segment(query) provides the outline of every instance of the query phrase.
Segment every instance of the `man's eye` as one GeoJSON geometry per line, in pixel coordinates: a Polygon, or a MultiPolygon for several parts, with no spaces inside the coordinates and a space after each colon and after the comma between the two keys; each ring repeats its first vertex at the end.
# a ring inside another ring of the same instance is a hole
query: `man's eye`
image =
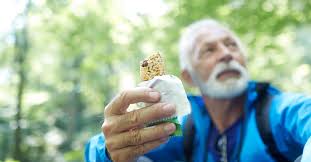
{"type": "Polygon", "coordinates": [[[216,49],[212,48],[206,48],[203,52],[208,54],[209,53],[215,52],[213,51],[216,49]]]}
{"type": "Polygon", "coordinates": [[[227,47],[233,47],[233,48],[237,47],[237,46],[236,42],[229,42],[228,44],[227,42],[227,47]]]}
{"type": "Polygon", "coordinates": [[[200,57],[204,56],[208,56],[214,53],[212,52],[215,52],[215,48],[211,47],[206,48],[202,49],[200,53],[200,57]]]}

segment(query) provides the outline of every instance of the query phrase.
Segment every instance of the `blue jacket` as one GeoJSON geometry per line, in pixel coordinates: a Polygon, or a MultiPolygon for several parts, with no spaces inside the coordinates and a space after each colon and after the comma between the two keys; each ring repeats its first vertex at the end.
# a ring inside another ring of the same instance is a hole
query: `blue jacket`
{"type": "MultiPolygon", "coordinates": [[[[274,139],[280,152],[293,162],[303,151],[302,162],[311,162],[311,98],[299,94],[287,93],[281,92],[273,87],[269,87],[268,93],[274,96],[271,102],[270,113],[270,122],[274,139]]],[[[274,162],[270,156],[265,150],[265,146],[259,134],[255,117],[255,108],[251,105],[257,99],[257,94],[255,90],[256,82],[250,82],[247,89],[247,99],[245,103],[244,110],[245,114],[243,122],[244,128],[242,132],[237,132],[237,143],[236,147],[229,157],[229,162],[234,162],[238,159],[242,162],[258,161],[263,162],[274,162]]],[[[201,97],[195,96],[190,96],[188,97],[192,107],[192,113],[196,130],[194,145],[193,155],[196,162],[202,162],[205,153],[208,152],[207,156],[209,162],[215,161],[210,151],[206,150],[207,137],[211,121],[204,105],[200,104],[201,97]]],[[[171,137],[169,141],[146,154],[141,158],[148,158],[156,162],[163,162],[184,161],[183,146],[183,137],[171,137]]],[[[105,148],[105,142],[103,134],[100,134],[90,139],[85,148],[85,162],[106,162],[111,161],[107,156],[105,148]]],[[[184,126],[186,119],[184,116],[181,121],[184,126]]]]}

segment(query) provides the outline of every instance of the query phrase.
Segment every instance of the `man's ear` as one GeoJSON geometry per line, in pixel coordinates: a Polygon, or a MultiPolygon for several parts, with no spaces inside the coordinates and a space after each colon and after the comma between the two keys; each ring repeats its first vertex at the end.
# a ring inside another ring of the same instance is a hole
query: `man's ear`
{"type": "Polygon", "coordinates": [[[195,86],[192,79],[190,74],[188,70],[184,69],[183,69],[181,73],[181,76],[184,81],[191,86],[195,86]]]}

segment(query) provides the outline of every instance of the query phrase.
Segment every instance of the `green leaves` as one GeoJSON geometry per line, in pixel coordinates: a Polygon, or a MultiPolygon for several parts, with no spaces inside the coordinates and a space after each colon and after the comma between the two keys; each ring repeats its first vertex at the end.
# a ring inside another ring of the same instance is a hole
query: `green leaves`
{"type": "MultiPolygon", "coordinates": [[[[309,25],[311,21],[311,1],[293,0],[279,1],[257,0],[259,1],[227,0],[195,0],[163,1],[170,8],[165,15],[158,17],[136,14],[134,20],[124,16],[120,6],[117,1],[92,1],[58,0],[32,3],[28,19],[28,33],[29,47],[24,67],[27,72],[27,83],[24,94],[22,137],[28,140],[22,141],[23,154],[25,161],[54,161],[59,158],[68,161],[82,161],[83,147],[88,138],[100,132],[104,106],[123,88],[134,86],[139,82],[139,62],[148,55],[154,52],[159,52],[164,56],[167,72],[179,76],[178,43],[181,32],[188,25],[197,20],[205,18],[213,18],[226,24],[236,32],[248,49],[248,68],[253,79],[268,80],[285,90],[306,92],[311,93],[310,39],[309,25]],[[51,137],[51,130],[57,130],[54,137],[63,137],[61,143],[55,140],[53,146],[46,137],[51,137]]],[[[0,149],[5,147],[14,142],[12,138],[6,138],[13,136],[14,122],[14,107],[17,84],[13,44],[8,41],[0,45],[0,74],[8,70],[10,75],[0,78],[0,107],[1,111],[0,120],[0,149]]],[[[5,153],[0,155],[2,161],[12,156],[13,149],[9,147],[5,153]]],[[[192,88],[185,86],[189,91],[196,92],[192,88]]]]}

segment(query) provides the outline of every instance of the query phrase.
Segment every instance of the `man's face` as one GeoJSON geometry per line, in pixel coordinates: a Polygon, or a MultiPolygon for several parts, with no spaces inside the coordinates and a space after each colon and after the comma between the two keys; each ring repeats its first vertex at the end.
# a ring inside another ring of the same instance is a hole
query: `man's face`
{"type": "Polygon", "coordinates": [[[199,79],[206,87],[206,95],[217,98],[230,98],[234,97],[240,93],[245,90],[248,79],[248,75],[246,69],[245,62],[245,58],[243,54],[241,49],[236,41],[230,33],[224,30],[217,28],[210,28],[207,30],[202,30],[200,34],[195,41],[195,43],[193,51],[193,55],[190,57],[193,68],[199,79]]]}

